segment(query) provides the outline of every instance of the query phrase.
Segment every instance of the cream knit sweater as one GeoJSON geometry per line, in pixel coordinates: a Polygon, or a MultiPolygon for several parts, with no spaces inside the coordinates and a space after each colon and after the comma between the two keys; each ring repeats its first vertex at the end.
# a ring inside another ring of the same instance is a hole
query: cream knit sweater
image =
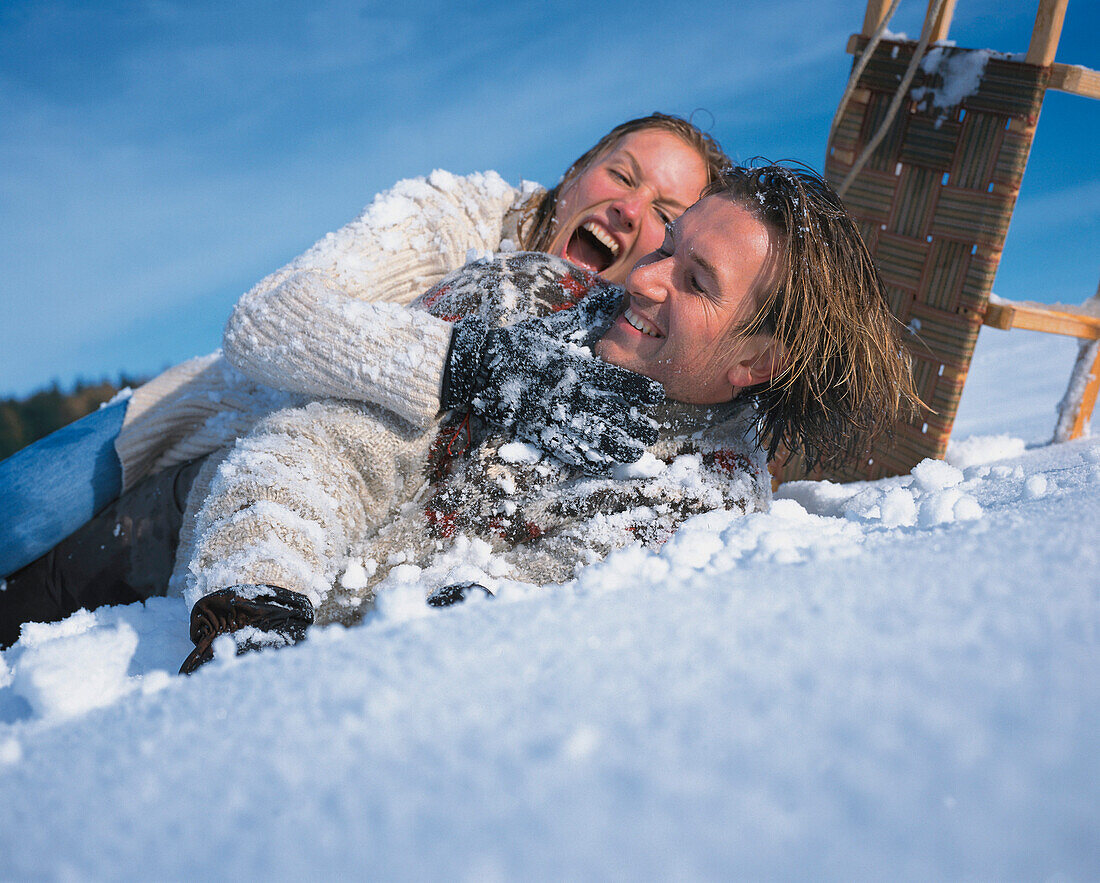
{"type": "MultiPolygon", "coordinates": [[[[381,302],[405,304],[466,261],[468,254],[495,251],[518,237],[519,207],[538,190],[533,184],[517,190],[493,172],[462,176],[436,171],[426,178],[406,180],[376,198],[356,220],[324,238],[291,263],[261,281],[243,297],[227,328],[224,353],[195,358],[169,370],[133,392],[116,446],[123,468],[124,490],[155,471],[216,451],[247,433],[262,417],[281,407],[303,405],[307,397],[329,396],[378,402],[417,426],[431,422],[438,408],[438,386],[450,332],[443,329],[413,333],[406,361],[390,361],[380,374],[360,371],[372,346],[396,353],[405,341],[371,339],[376,310],[385,310],[385,321],[401,325],[400,314],[381,302]],[[411,384],[410,366],[427,382],[411,384]]],[[[214,466],[201,472],[195,491],[202,492],[214,466]]]]}
{"type": "MultiPolygon", "coordinates": [[[[451,326],[421,310],[407,311],[386,304],[356,305],[357,355],[365,373],[362,394],[376,396],[376,404],[330,399],[277,409],[259,422],[251,434],[209,459],[192,490],[171,586],[192,604],[201,596],[231,585],[266,583],[301,592],[316,605],[320,622],[350,618],[397,563],[427,568],[462,536],[482,541],[497,553],[497,565],[507,576],[538,583],[564,580],[579,566],[638,539],[659,543],[689,515],[719,508],[750,511],[767,507],[771,491],[763,455],[752,441],[753,410],[735,405],[705,408],[671,403],[660,417],[665,428],[645,464],[622,471],[617,479],[589,477],[481,425],[471,428],[471,450],[446,477],[428,482],[430,454],[439,424],[419,403],[439,399],[437,382],[451,326]],[[364,584],[340,587],[338,579],[352,557],[369,561],[374,575],[364,584]]],[[[348,316],[326,308],[324,287],[287,285],[247,322],[242,318],[233,335],[251,335],[268,347],[266,312],[314,317],[320,331],[339,337],[348,316]]],[[[560,307],[562,303],[531,303],[505,281],[479,312],[502,323],[560,307]]],[[[476,283],[447,281],[437,290],[479,292],[477,267],[460,271],[476,283]]],[[[451,309],[429,296],[433,309],[443,315],[451,309]]],[[[569,280],[564,298],[576,298],[575,278],[569,280]]],[[[550,267],[569,268],[563,261],[543,257],[550,267]]],[[[328,382],[324,374],[312,373],[310,383],[328,382]]],[[[470,304],[459,304],[456,312],[468,314],[470,304]]]]}

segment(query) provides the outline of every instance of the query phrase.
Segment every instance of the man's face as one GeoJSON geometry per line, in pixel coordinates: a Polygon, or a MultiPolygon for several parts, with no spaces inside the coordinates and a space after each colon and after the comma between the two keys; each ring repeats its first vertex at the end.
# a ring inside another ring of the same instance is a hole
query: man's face
{"type": "Polygon", "coordinates": [[[768,228],[740,206],[721,195],[704,198],[669,226],[662,247],[641,259],[625,281],[624,309],[596,346],[596,353],[608,362],[661,381],[669,398],[684,402],[707,404],[731,400],[740,389],[771,378],[776,347],[769,334],[738,338],[731,352],[728,338],[730,330],[752,318],[757,308],[755,293],[765,287],[774,275],[775,241],[768,228]]]}
{"type": "Polygon", "coordinates": [[[664,129],[645,129],[626,136],[561,191],[555,213],[557,232],[547,251],[593,271],[609,281],[621,284],[635,263],[662,243],[665,224],[680,215],[696,201],[707,181],[706,165],[697,152],[677,135],[664,129]]]}

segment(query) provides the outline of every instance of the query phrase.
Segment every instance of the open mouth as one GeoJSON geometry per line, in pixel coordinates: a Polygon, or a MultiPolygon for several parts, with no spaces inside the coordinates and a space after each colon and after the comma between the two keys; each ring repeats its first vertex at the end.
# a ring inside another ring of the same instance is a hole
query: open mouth
{"type": "Polygon", "coordinates": [[[597,273],[601,273],[612,265],[619,254],[620,246],[605,230],[593,221],[588,221],[576,229],[566,245],[564,256],[573,263],[597,273]]]}

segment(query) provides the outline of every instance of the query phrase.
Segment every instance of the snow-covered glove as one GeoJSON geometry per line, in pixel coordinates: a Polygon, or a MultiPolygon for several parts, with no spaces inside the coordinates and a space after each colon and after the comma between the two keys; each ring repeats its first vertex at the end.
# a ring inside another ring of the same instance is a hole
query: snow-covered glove
{"type": "Polygon", "coordinates": [[[560,314],[542,319],[530,319],[509,327],[491,328],[479,317],[469,317],[455,324],[444,381],[442,403],[445,409],[466,408],[494,426],[509,429],[564,462],[592,471],[604,470],[617,463],[633,463],[657,437],[657,424],[645,412],[665,399],[662,386],[653,380],[602,361],[570,341],[573,323],[560,314]]]}

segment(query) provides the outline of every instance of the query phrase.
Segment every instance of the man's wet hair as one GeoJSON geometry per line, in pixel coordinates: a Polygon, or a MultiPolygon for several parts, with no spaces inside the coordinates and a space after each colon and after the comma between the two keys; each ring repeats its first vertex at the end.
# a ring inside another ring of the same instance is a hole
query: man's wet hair
{"type": "Polygon", "coordinates": [[[714,182],[733,164],[716,140],[686,119],[658,112],[617,125],[572,163],[556,186],[536,197],[524,207],[525,218],[522,225],[521,246],[524,250],[547,251],[556,232],[554,215],[561,192],[594,163],[616,148],[622,139],[631,134],[642,131],[667,131],[677,136],[696,152],[703,161],[706,168],[708,185],[714,182]]]}
{"type": "Polygon", "coordinates": [[[889,310],[885,286],[851,215],[826,180],[807,167],[793,164],[761,164],[725,168],[700,197],[719,195],[734,200],[774,232],[779,255],[764,290],[757,292],[757,313],[733,331],[738,335],[771,334],[782,347],[782,367],[769,382],[745,390],[742,395],[755,400],[761,414],[760,439],[772,459],[781,451],[803,456],[807,472],[816,465],[840,466],[866,454],[872,440],[891,432],[898,420],[912,415],[922,404],[914,388],[909,357],[899,340],[899,324],[889,310]]]}

